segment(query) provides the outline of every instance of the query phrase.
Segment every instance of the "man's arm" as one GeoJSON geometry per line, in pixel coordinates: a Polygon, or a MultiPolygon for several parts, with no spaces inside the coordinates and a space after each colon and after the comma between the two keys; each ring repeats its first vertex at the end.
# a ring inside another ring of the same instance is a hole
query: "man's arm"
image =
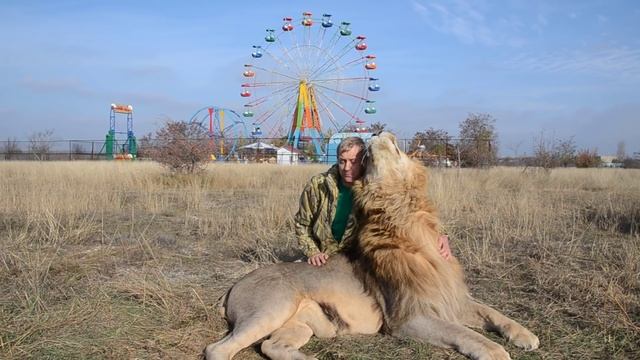
{"type": "Polygon", "coordinates": [[[312,235],[313,223],[315,216],[315,210],[317,210],[317,206],[318,200],[311,183],[308,183],[300,196],[299,209],[294,218],[295,232],[301,249],[308,258],[320,252],[318,246],[315,242],[312,235]]]}

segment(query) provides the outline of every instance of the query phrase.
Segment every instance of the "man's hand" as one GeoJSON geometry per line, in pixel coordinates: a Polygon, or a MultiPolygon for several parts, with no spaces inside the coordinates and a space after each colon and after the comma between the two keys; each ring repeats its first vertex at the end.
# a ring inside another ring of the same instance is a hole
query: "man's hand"
{"type": "Polygon", "coordinates": [[[324,265],[329,257],[327,254],[320,252],[308,258],[308,263],[312,265],[317,266],[319,267],[324,265]]]}
{"type": "Polygon", "coordinates": [[[438,249],[440,254],[445,260],[449,260],[452,256],[451,251],[449,246],[448,235],[440,235],[438,239],[438,249]]]}

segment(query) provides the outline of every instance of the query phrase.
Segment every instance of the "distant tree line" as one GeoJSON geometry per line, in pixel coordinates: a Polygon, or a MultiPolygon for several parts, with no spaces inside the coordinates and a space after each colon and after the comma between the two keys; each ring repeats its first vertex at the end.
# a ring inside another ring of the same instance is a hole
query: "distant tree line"
{"type": "MultiPolygon", "coordinates": [[[[416,132],[412,139],[409,151],[413,153],[418,153],[429,162],[440,165],[445,158],[446,164],[453,162],[463,167],[479,167],[496,165],[541,167],[547,169],[558,167],[571,167],[586,168],[602,166],[602,160],[596,149],[578,149],[573,136],[565,139],[548,138],[542,133],[538,138],[534,140],[532,156],[517,156],[498,159],[498,135],[495,128],[496,119],[489,114],[481,113],[471,113],[459,125],[459,133],[456,139],[445,130],[431,127],[423,131],[416,132]]],[[[613,161],[614,165],[626,168],[640,168],[640,157],[632,158],[626,154],[624,142],[619,142],[616,157],[613,161]]]]}
{"type": "MultiPolygon", "coordinates": [[[[597,149],[584,149],[578,150],[573,136],[565,139],[546,138],[542,132],[534,144],[534,151],[531,165],[545,168],[564,167],[573,167],[584,168],[597,167],[603,164],[602,158],[598,154],[597,149]]],[[[624,142],[618,142],[616,156],[611,163],[618,167],[633,168],[640,168],[640,161],[631,158],[626,154],[624,142]]]]}
{"type": "Polygon", "coordinates": [[[497,164],[498,142],[498,135],[495,128],[495,118],[489,114],[481,113],[472,113],[459,124],[459,134],[456,139],[445,130],[431,127],[423,131],[416,132],[412,139],[409,152],[420,156],[424,159],[435,159],[439,164],[444,160],[447,165],[454,163],[460,166],[475,167],[489,166],[497,164]]]}
{"type": "MultiPolygon", "coordinates": [[[[28,138],[27,152],[32,156],[34,160],[48,160],[51,152],[54,130],[52,129],[45,129],[47,130],[33,132],[28,138]]],[[[16,158],[24,152],[16,138],[8,138],[0,147],[0,153],[4,154],[4,158],[7,160],[11,160],[16,158]]]]}
{"type": "MultiPolygon", "coordinates": [[[[596,149],[578,149],[573,136],[563,139],[545,136],[544,132],[534,139],[532,156],[517,156],[517,145],[514,150],[514,156],[498,159],[498,136],[495,126],[496,120],[492,115],[484,113],[470,113],[459,125],[459,134],[455,137],[449,134],[446,130],[430,127],[414,134],[407,149],[408,153],[430,165],[447,166],[480,167],[497,165],[518,166],[533,166],[548,169],[559,167],[576,167],[581,168],[598,167],[603,163],[596,149]]],[[[194,172],[202,169],[205,163],[210,160],[210,143],[207,131],[197,125],[181,121],[167,121],[160,129],[141,138],[139,156],[153,159],[178,172],[194,172]],[[152,145],[152,138],[163,145],[159,147],[152,145]]],[[[54,129],[33,132],[26,141],[20,142],[13,138],[9,138],[0,144],[0,152],[6,160],[17,159],[24,159],[26,155],[35,160],[48,160],[52,151],[54,129]],[[27,143],[22,148],[19,143],[27,143]]],[[[621,141],[617,144],[616,158],[611,162],[614,166],[628,168],[640,168],[640,154],[634,152],[633,157],[627,154],[625,143],[621,141]]],[[[388,129],[386,123],[376,122],[369,126],[368,130],[375,133],[388,129]]],[[[71,153],[84,153],[79,144],[70,144],[71,153]]],[[[274,139],[274,145],[280,147],[286,145],[286,138],[274,139]]],[[[307,148],[303,149],[303,154],[313,153],[312,147],[308,144],[307,148]]],[[[358,131],[362,129],[344,128],[343,131],[358,131]]]]}

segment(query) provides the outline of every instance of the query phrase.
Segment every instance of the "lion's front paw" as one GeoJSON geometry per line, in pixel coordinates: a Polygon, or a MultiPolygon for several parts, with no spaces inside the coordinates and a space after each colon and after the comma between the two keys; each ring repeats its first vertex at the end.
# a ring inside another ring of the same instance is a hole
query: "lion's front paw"
{"type": "Polygon", "coordinates": [[[486,353],[479,357],[478,356],[478,360],[511,360],[511,358],[508,352],[501,346],[497,344],[493,344],[496,346],[491,346],[486,353]]]}
{"type": "Polygon", "coordinates": [[[539,347],[539,341],[538,337],[529,331],[524,329],[514,336],[512,336],[510,340],[514,343],[513,344],[528,351],[534,350],[539,347]]]}

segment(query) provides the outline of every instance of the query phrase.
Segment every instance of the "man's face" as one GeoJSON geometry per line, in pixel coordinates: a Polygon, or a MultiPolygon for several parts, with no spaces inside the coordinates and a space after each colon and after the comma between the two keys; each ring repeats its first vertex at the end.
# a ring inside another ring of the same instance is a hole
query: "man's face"
{"type": "Polygon", "coordinates": [[[350,187],[357,180],[361,177],[363,173],[362,158],[362,149],[358,146],[354,146],[349,150],[342,152],[339,157],[339,171],[343,184],[350,187]]]}

